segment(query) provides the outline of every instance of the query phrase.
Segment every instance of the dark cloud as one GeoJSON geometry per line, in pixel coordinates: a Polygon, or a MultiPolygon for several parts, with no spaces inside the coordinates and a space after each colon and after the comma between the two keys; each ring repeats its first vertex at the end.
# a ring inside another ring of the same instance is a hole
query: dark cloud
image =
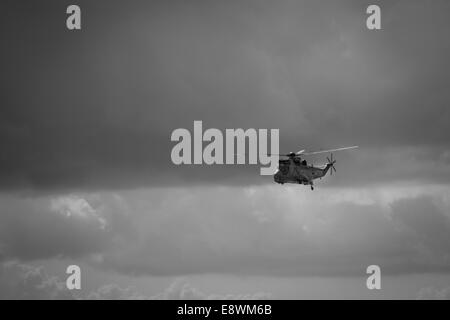
{"type": "Polygon", "coordinates": [[[79,2],[83,16],[81,32],[70,32],[65,29],[65,3],[54,1],[38,4],[28,1],[2,2],[0,29],[3,47],[0,57],[2,87],[0,117],[0,184],[2,188],[60,189],[119,188],[154,185],[212,183],[229,184],[264,183],[256,167],[176,167],[170,163],[170,133],[177,128],[192,128],[193,120],[203,120],[205,127],[228,128],[280,128],[281,149],[286,151],[305,147],[310,149],[359,144],[365,148],[341,158],[348,165],[339,181],[345,184],[417,179],[449,182],[448,160],[441,158],[449,149],[448,125],[450,116],[447,106],[450,98],[447,88],[450,50],[448,12],[449,2],[437,0],[427,4],[416,1],[379,1],[382,8],[382,31],[372,32],[365,29],[365,1],[285,1],[274,3],[255,1],[229,1],[225,2],[185,1],[135,1],[125,4],[118,1],[79,2]],[[428,154],[412,178],[403,162],[380,166],[399,154],[409,154],[413,150],[413,157],[424,153],[428,154]],[[404,174],[382,174],[391,169],[404,174]]]}

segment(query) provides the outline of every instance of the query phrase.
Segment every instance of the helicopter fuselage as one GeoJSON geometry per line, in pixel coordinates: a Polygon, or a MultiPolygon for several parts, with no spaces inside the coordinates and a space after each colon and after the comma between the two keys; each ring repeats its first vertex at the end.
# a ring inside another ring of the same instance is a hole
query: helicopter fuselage
{"type": "Polygon", "coordinates": [[[279,160],[279,166],[277,171],[274,175],[274,181],[280,184],[289,183],[309,185],[313,186],[313,180],[320,178],[326,175],[331,166],[332,165],[328,164],[322,167],[316,167],[312,165],[308,165],[305,161],[295,157],[290,157],[289,159],[283,160],[279,160]]]}
{"type": "Polygon", "coordinates": [[[301,150],[295,153],[291,152],[287,154],[282,154],[279,156],[287,157],[287,159],[280,159],[278,162],[278,169],[274,175],[274,181],[280,184],[289,183],[310,185],[312,190],[314,190],[313,184],[313,180],[324,177],[330,170],[330,175],[337,170],[334,165],[337,161],[333,159],[333,151],[340,151],[358,148],[358,146],[352,146],[350,147],[346,147],[310,152],[305,152],[305,150],[301,150]],[[326,153],[331,151],[330,158],[326,156],[327,162],[325,166],[317,167],[308,164],[306,160],[302,160],[301,156],[306,155],[306,156],[326,153]]]}

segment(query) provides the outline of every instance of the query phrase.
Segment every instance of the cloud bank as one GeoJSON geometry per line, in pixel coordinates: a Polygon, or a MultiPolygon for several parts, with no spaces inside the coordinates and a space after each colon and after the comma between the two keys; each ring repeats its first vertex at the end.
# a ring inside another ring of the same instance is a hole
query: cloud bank
{"type": "Polygon", "coordinates": [[[158,294],[153,296],[147,296],[140,293],[133,287],[129,287],[123,288],[116,284],[106,284],[87,294],[75,291],[71,291],[66,288],[66,284],[54,276],[50,276],[45,272],[44,268],[12,261],[7,263],[0,264],[0,299],[29,300],[69,300],[76,299],[99,300],[207,300],[211,299],[220,300],[259,300],[272,298],[270,294],[265,292],[260,292],[252,294],[228,294],[224,295],[216,294],[207,294],[194,287],[188,282],[181,278],[174,280],[171,285],[158,294]]]}
{"type": "Polygon", "coordinates": [[[327,189],[312,193],[300,193],[296,187],[282,189],[270,186],[242,188],[237,187],[155,189],[123,192],[119,194],[103,193],[61,197],[57,200],[46,198],[10,201],[2,201],[2,211],[16,212],[1,218],[2,235],[0,246],[3,260],[16,259],[27,260],[62,257],[83,259],[102,268],[132,275],[149,275],[172,276],[191,274],[216,273],[250,275],[295,276],[363,276],[369,264],[379,264],[385,274],[402,274],[426,272],[449,272],[450,250],[450,202],[448,188],[435,187],[427,193],[420,188],[410,187],[388,190],[374,188],[362,190],[327,189]],[[54,211],[54,203],[64,202],[63,211],[54,211]],[[81,212],[65,212],[70,208],[81,212]]]}

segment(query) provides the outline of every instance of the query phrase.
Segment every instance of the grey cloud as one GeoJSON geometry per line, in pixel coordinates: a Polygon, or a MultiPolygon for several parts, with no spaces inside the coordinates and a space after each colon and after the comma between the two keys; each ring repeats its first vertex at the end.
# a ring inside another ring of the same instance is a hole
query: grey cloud
{"type": "Polygon", "coordinates": [[[176,279],[172,284],[161,293],[155,296],[151,297],[151,299],[162,300],[244,300],[262,300],[269,299],[273,298],[271,294],[266,292],[259,292],[251,294],[207,294],[198,289],[194,287],[187,281],[183,279],[176,279]]]}
{"type": "Polygon", "coordinates": [[[450,242],[450,217],[432,201],[432,199],[428,197],[419,197],[414,199],[407,199],[399,200],[392,204],[393,214],[394,219],[397,219],[401,221],[403,226],[409,229],[420,241],[424,246],[431,247],[439,253],[445,255],[450,260],[450,256],[448,253],[450,242]]]}
{"type": "MultiPolygon", "coordinates": [[[[95,201],[91,201],[94,208],[82,197],[72,195],[49,197],[45,196],[36,198],[16,196],[2,195],[0,205],[0,253],[3,259],[17,258],[25,260],[58,257],[80,257],[103,251],[114,243],[114,226],[122,225],[121,236],[127,236],[127,227],[122,218],[123,214],[113,216],[109,215],[118,211],[103,211],[101,206],[95,207],[95,201]]],[[[110,206],[114,206],[114,201],[110,201],[110,206]]]]}
{"type": "Polygon", "coordinates": [[[243,300],[262,300],[272,298],[271,294],[266,292],[260,292],[249,294],[208,294],[196,288],[186,280],[181,278],[175,280],[159,294],[151,296],[146,296],[139,293],[136,289],[131,287],[123,288],[116,284],[111,284],[105,285],[90,293],[86,298],[90,300],[243,300]]]}
{"type": "Polygon", "coordinates": [[[449,300],[450,298],[450,287],[444,288],[427,287],[419,290],[419,291],[416,298],[419,300],[449,300]]]}
{"type": "Polygon", "coordinates": [[[149,298],[139,293],[138,293],[136,289],[131,287],[123,288],[116,284],[107,284],[90,293],[85,299],[92,300],[145,300],[149,298]]]}
{"type": "Polygon", "coordinates": [[[10,262],[0,264],[0,299],[15,299],[47,300],[52,299],[61,300],[74,299],[74,297],[70,291],[66,289],[66,286],[64,282],[59,281],[57,277],[49,276],[42,267],[36,267],[12,261],[10,262]]]}
{"type": "MultiPolygon", "coordinates": [[[[120,250],[103,251],[100,266],[131,274],[172,275],[196,273],[211,273],[292,276],[361,276],[369,264],[379,264],[385,274],[399,274],[421,272],[448,272],[449,251],[450,247],[448,206],[442,193],[438,196],[408,196],[391,201],[387,207],[381,203],[358,204],[356,195],[349,201],[324,200],[321,195],[296,201],[286,195],[273,189],[259,190],[242,195],[239,188],[223,188],[220,192],[203,189],[189,192],[171,190],[169,199],[162,194],[125,196],[124,201],[134,203],[134,210],[141,213],[135,216],[136,238],[129,242],[120,242],[120,250]]],[[[334,190],[325,196],[330,198],[334,190]]]]}
{"type": "MultiPolygon", "coordinates": [[[[84,205],[72,205],[69,217],[53,211],[42,213],[44,200],[40,199],[28,203],[29,209],[26,213],[3,216],[0,246],[4,260],[14,257],[24,260],[66,257],[81,259],[103,269],[133,275],[172,276],[211,273],[247,275],[300,276],[363,276],[368,265],[379,264],[385,274],[403,274],[422,272],[449,272],[450,228],[447,189],[438,189],[433,196],[420,192],[417,196],[405,190],[386,202],[379,199],[382,188],[365,190],[367,199],[361,202],[361,194],[353,190],[326,189],[320,193],[298,194],[295,188],[256,187],[250,188],[216,187],[185,190],[181,188],[134,190],[112,195],[108,193],[93,194],[88,197],[72,197],[85,200],[97,214],[74,213],[84,205]]],[[[12,212],[20,212],[25,201],[15,201],[17,208],[8,208],[12,212]]]]}
{"type": "Polygon", "coordinates": [[[115,284],[111,284],[105,285],[86,295],[79,293],[75,294],[66,288],[66,284],[57,277],[48,275],[44,267],[39,267],[14,261],[0,263],[0,299],[9,299],[20,300],[24,299],[31,300],[68,300],[77,299],[100,300],[113,300],[146,299],[149,298],[141,295],[133,288],[122,288],[115,284]]]}
{"type": "Polygon", "coordinates": [[[197,300],[238,300],[242,299],[253,300],[259,300],[272,298],[270,294],[266,292],[260,292],[249,294],[209,294],[205,293],[191,285],[187,280],[180,278],[175,280],[159,294],[152,296],[148,296],[141,294],[135,287],[122,287],[116,284],[109,284],[103,285],[87,294],[82,291],[75,294],[66,288],[66,284],[57,277],[48,275],[43,266],[39,267],[14,261],[11,261],[0,264],[0,299],[10,299],[19,300],[23,299],[40,300],[69,300],[76,299],[99,300],[188,300],[196,299],[197,300]]]}

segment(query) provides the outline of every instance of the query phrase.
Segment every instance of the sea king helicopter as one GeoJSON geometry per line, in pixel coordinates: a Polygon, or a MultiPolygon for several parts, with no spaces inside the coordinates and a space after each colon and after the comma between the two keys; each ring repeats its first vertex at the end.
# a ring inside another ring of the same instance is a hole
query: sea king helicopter
{"type": "Polygon", "coordinates": [[[329,170],[331,175],[336,170],[334,166],[336,162],[333,158],[333,152],[358,148],[358,146],[347,147],[310,152],[306,152],[305,150],[301,150],[295,153],[293,152],[286,154],[278,154],[278,156],[287,157],[287,159],[279,159],[279,166],[277,171],[274,175],[274,181],[280,184],[289,183],[308,185],[310,185],[312,190],[314,190],[313,180],[324,177],[329,170]],[[300,157],[305,156],[314,155],[331,152],[331,156],[326,158],[328,162],[324,165],[320,166],[315,166],[309,163],[300,157]]]}

